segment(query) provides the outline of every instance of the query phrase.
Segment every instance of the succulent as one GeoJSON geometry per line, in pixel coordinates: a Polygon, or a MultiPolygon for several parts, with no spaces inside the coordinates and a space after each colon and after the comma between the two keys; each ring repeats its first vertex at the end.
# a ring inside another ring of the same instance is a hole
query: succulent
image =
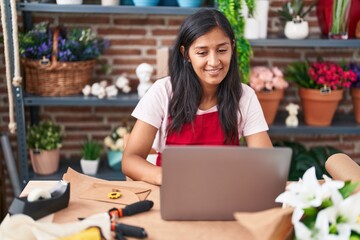
{"type": "Polygon", "coordinates": [[[81,152],[81,156],[82,154],[83,159],[88,160],[96,160],[100,158],[102,150],[102,146],[96,141],[87,139],[84,143],[81,152]]]}
{"type": "Polygon", "coordinates": [[[282,6],[281,10],[276,11],[279,15],[281,20],[286,22],[287,21],[291,21],[295,20],[299,21],[299,19],[304,19],[307,14],[309,14],[312,9],[316,4],[316,0],[313,0],[308,8],[305,10],[304,0],[290,0],[286,2],[282,6]]]}

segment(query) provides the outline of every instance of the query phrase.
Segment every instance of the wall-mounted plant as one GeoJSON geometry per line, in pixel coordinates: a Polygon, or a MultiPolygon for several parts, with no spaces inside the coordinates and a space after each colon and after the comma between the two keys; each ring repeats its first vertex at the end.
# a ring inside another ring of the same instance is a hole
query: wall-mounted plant
{"type": "Polygon", "coordinates": [[[218,0],[218,9],[226,16],[230,23],[234,31],[236,41],[238,60],[239,70],[243,79],[243,83],[248,83],[249,79],[250,67],[250,58],[252,55],[252,49],[250,44],[244,36],[245,23],[245,19],[242,13],[242,8],[246,5],[248,9],[248,13],[252,16],[255,8],[255,0],[218,0]]]}

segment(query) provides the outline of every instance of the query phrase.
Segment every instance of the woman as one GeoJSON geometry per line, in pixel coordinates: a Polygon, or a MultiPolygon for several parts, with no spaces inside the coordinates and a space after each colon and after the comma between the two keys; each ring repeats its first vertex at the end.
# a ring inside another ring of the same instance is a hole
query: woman
{"type": "Polygon", "coordinates": [[[248,147],[273,147],[267,132],[268,128],[260,105],[253,90],[246,85],[242,84],[238,69],[235,38],[233,31],[226,17],[218,10],[203,9],[186,18],[179,31],[170,59],[170,76],[156,81],[140,101],[132,114],[137,120],[131,134],[123,156],[122,169],[124,174],[135,180],[141,180],[154,184],[161,185],[161,153],[166,145],[239,145],[239,138],[244,136],[248,147]],[[145,160],[152,147],[159,153],[156,166],[145,160]]]}

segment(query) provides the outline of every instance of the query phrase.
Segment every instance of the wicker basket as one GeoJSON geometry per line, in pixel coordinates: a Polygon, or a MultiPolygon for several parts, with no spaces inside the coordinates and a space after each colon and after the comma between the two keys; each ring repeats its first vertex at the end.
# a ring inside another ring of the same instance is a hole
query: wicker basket
{"type": "Polygon", "coordinates": [[[25,73],[25,86],[26,92],[43,96],[63,96],[77,94],[81,92],[85,85],[89,84],[92,78],[95,60],[91,60],[74,62],[57,62],[57,41],[59,33],[59,29],[55,29],[53,41],[53,53],[51,61],[47,59],[37,60],[21,59],[25,73]]]}

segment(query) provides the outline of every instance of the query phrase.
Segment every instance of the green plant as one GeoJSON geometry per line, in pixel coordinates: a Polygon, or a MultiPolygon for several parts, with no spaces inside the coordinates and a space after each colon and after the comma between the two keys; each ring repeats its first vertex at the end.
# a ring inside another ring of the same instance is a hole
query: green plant
{"type": "Polygon", "coordinates": [[[45,150],[53,150],[61,147],[62,145],[62,130],[61,126],[54,123],[50,121],[44,121],[30,127],[29,128],[27,136],[27,144],[30,149],[45,150]]]}
{"type": "Polygon", "coordinates": [[[281,9],[277,11],[278,15],[279,15],[281,20],[286,22],[287,21],[292,21],[299,18],[304,19],[307,14],[309,14],[312,9],[315,5],[317,1],[316,0],[312,1],[309,7],[305,10],[304,0],[289,0],[284,3],[281,9]]]}
{"type": "Polygon", "coordinates": [[[335,35],[341,39],[338,35],[346,34],[347,37],[347,31],[349,15],[350,8],[351,2],[350,0],[334,0],[333,4],[332,15],[331,23],[331,27],[330,31],[331,35],[335,35]]]}
{"type": "Polygon", "coordinates": [[[82,147],[81,154],[84,160],[96,160],[100,158],[102,150],[102,146],[96,141],[87,139],[84,143],[82,147]]]}
{"type": "Polygon", "coordinates": [[[246,38],[244,37],[245,19],[241,12],[242,12],[242,8],[245,3],[248,8],[249,13],[252,17],[255,7],[255,0],[218,0],[218,9],[226,16],[230,23],[234,31],[235,35],[237,50],[236,48],[237,53],[239,69],[244,83],[249,83],[250,63],[250,58],[252,55],[252,49],[250,44],[246,38]]]}
{"type": "Polygon", "coordinates": [[[290,147],[292,150],[292,156],[290,170],[288,178],[289,181],[298,181],[302,177],[306,170],[314,165],[317,178],[321,179],[324,174],[330,176],[326,170],[325,165],[326,160],[332,155],[336,153],[341,153],[340,150],[330,146],[320,146],[312,147],[308,149],[302,144],[297,142],[285,141],[274,142],[274,146],[286,147],[290,147]]]}
{"type": "Polygon", "coordinates": [[[315,89],[317,85],[315,81],[311,79],[308,73],[308,71],[310,63],[306,60],[307,61],[301,61],[293,62],[287,65],[284,72],[285,78],[287,80],[293,82],[297,85],[302,88],[310,88],[315,89]]]}

